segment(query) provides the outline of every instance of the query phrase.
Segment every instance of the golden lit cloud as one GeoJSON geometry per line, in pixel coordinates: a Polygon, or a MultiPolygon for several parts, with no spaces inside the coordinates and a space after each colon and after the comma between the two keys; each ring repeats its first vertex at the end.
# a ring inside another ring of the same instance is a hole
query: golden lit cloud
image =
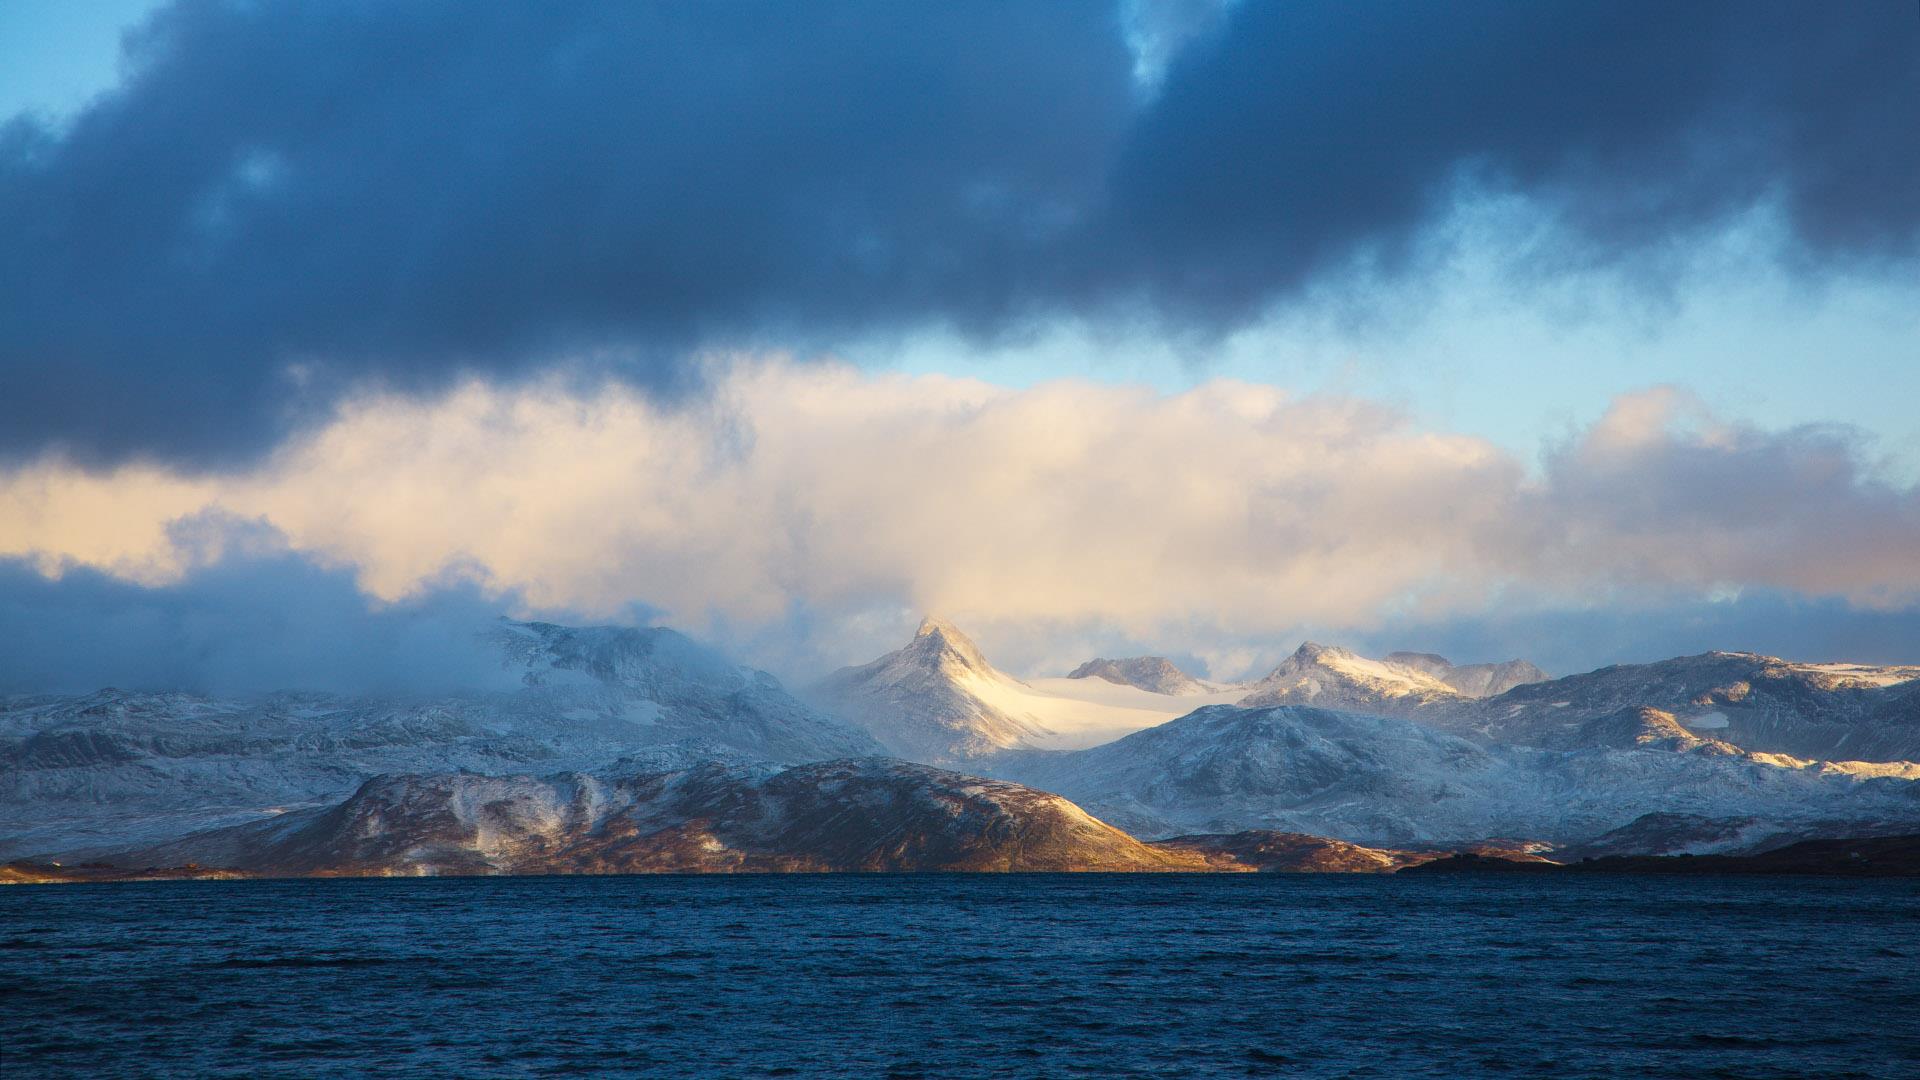
{"type": "Polygon", "coordinates": [[[0,554],[30,557],[49,574],[77,563],[150,584],[183,574],[199,555],[169,525],[208,512],[264,522],[324,564],[352,566],[369,594],[400,599],[463,567],[534,605],[605,616],[642,601],[683,627],[774,622],[797,604],[818,612],[856,612],[886,605],[1013,620],[1099,620],[1134,632],[1193,617],[1245,632],[1307,624],[1362,625],[1391,613],[1479,610],[1509,586],[1576,597],[1624,585],[1713,589],[1751,585],[1844,596],[1864,605],[1911,601],[1920,591],[1920,496],[1870,479],[1844,435],[1822,430],[1767,432],[1720,424],[1675,390],[1623,397],[1588,433],[1549,454],[1540,473],[1482,439],[1420,430],[1398,412],[1348,397],[1291,397],[1271,387],[1219,380],[1180,394],[1070,380],[1013,390],[953,377],[880,374],[774,358],[736,364],[719,376],[714,396],[670,406],[624,388],[470,383],[434,400],[368,395],[245,474],[191,477],[142,466],[97,475],[47,460],[0,477],[0,554]]]}

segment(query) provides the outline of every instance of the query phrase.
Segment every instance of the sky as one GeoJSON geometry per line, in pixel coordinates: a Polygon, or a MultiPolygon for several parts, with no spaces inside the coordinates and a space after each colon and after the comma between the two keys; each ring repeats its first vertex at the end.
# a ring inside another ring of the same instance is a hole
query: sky
{"type": "Polygon", "coordinates": [[[1219,678],[1258,672],[1306,638],[1479,661],[1524,655],[1557,672],[1719,648],[1874,661],[1920,661],[1920,29],[1912,3],[1342,4],[1135,0],[1037,5],[516,5],[18,1],[0,14],[0,632],[36,645],[0,663],[0,687],[391,685],[398,654],[429,668],[452,612],[674,625],[795,680],[873,656],[934,610],[962,623],[1010,670],[1053,674],[1095,653],[1164,652],[1219,678]]]}

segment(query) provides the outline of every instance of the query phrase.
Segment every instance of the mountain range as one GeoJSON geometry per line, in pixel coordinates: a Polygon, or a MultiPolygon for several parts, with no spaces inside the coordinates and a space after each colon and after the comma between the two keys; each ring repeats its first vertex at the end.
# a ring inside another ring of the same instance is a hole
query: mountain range
{"type": "Polygon", "coordinates": [[[952,623],[929,617],[905,647],[790,694],[772,675],[741,667],[673,631],[501,621],[482,635],[503,676],[501,687],[430,698],[352,697],[290,691],[244,698],[123,690],[0,698],[0,857],[104,861],[118,868],[195,865],[243,875],[818,870],[1392,870],[1465,849],[1531,857],[1757,851],[1805,839],[1920,831],[1920,668],[1801,663],[1719,652],[1554,678],[1522,660],[1460,666],[1426,652],[1371,657],[1308,642],[1262,677],[1240,684],[1206,680],[1159,656],[1091,660],[1062,677],[1021,679],[1000,670],[952,623]]]}

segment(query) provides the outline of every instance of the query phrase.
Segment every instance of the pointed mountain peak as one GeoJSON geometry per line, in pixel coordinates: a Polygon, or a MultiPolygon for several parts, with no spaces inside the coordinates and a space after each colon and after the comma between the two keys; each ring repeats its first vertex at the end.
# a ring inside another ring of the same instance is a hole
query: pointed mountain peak
{"type": "Polygon", "coordinates": [[[934,615],[925,615],[915,634],[915,638],[922,638],[938,634],[953,640],[957,640],[971,644],[970,640],[950,621],[942,617],[934,615]]]}
{"type": "Polygon", "coordinates": [[[995,669],[970,639],[946,619],[931,615],[922,621],[912,642],[869,663],[837,671],[818,684],[815,691],[834,708],[861,723],[897,755],[920,761],[957,761],[1027,744],[1045,733],[1035,718],[1019,708],[1009,713],[1001,707],[1027,690],[1022,682],[995,669]]]}
{"type": "Polygon", "coordinates": [[[936,616],[928,616],[922,621],[908,650],[922,654],[947,655],[957,659],[967,666],[984,672],[993,670],[975,643],[952,623],[936,616]]]}

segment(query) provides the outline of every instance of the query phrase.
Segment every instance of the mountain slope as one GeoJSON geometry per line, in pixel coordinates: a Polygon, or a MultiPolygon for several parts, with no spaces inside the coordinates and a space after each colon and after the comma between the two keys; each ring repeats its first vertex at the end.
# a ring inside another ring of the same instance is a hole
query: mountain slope
{"type": "Polygon", "coordinates": [[[1198,856],[1150,847],[1093,818],[1063,798],[1020,786],[893,760],[867,759],[820,763],[783,770],[712,765],[674,772],[487,777],[457,774],[376,777],[338,806],[301,812],[278,821],[220,829],[128,853],[116,860],[130,866],[199,864],[272,875],[514,874],[663,872],[1176,870],[1206,868],[1198,856]]]}
{"type": "Polygon", "coordinates": [[[1895,761],[1920,760],[1920,681],[1920,668],[1798,663],[1755,654],[1717,652],[1639,665],[1623,665],[1519,687],[1478,702],[1437,702],[1418,711],[1420,720],[1445,730],[1521,745],[1561,745],[1588,720],[1638,706],[1664,711],[1692,733],[1749,750],[1824,760],[1895,761]]]}
{"type": "Polygon", "coordinates": [[[0,854],[52,854],[258,817],[345,796],[369,776],[387,772],[466,770],[495,773],[593,768],[650,748],[701,759],[730,757],[791,763],[877,753],[880,747],[864,733],[805,706],[766,674],[739,667],[667,629],[566,628],[548,624],[501,623],[485,636],[518,688],[418,699],[283,693],[241,699],[105,690],[88,695],[23,697],[0,700],[0,854]]]}
{"type": "Polygon", "coordinates": [[[1920,820],[1920,772],[1881,776],[1784,758],[1771,761],[1714,747],[1554,750],[1482,744],[1405,720],[1301,707],[1247,708],[1213,707],[1100,747],[1068,753],[1009,755],[992,763],[996,774],[1060,793],[1141,837],[1264,829],[1307,833],[1371,845],[1401,845],[1515,836],[1566,843],[1601,834],[1653,811],[1721,817],[1745,815],[1786,822],[1817,818],[1859,821],[1920,820]]]}

